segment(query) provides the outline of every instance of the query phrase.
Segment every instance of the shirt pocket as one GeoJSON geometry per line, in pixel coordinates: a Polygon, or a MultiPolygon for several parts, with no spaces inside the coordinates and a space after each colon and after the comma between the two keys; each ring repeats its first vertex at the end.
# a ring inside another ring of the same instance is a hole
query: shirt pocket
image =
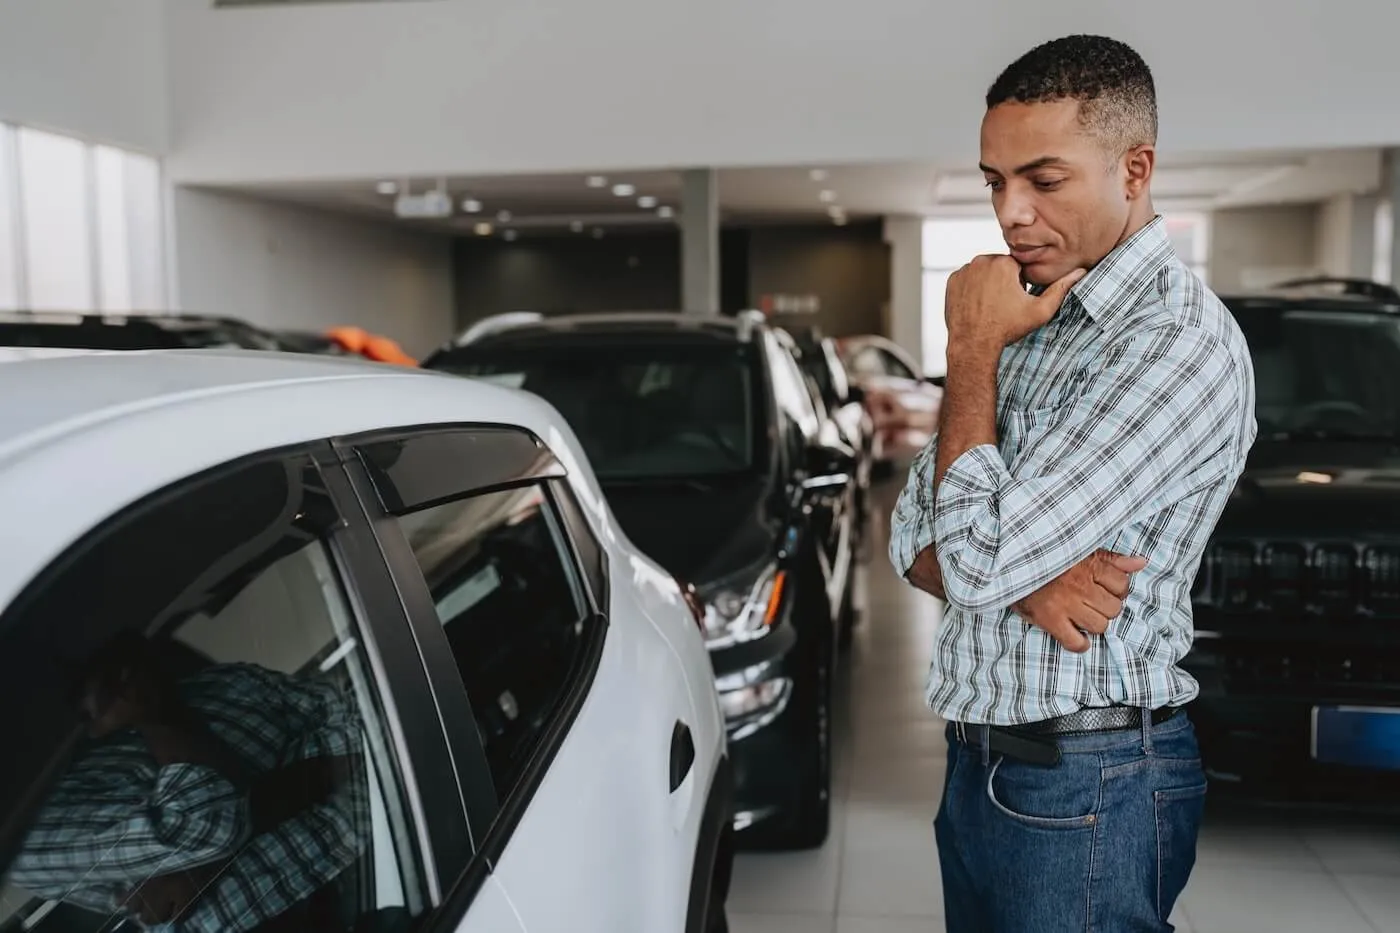
{"type": "Polygon", "coordinates": [[[1030,408],[1009,408],[1003,412],[999,429],[1001,442],[1000,447],[1010,468],[1029,441],[1050,431],[1068,416],[1074,402],[1073,398],[1052,405],[1030,408]]]}

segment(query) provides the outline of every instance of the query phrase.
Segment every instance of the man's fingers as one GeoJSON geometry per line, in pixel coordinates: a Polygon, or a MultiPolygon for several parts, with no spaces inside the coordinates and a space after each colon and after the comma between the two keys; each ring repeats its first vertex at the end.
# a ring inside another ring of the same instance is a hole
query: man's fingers
{"type": "Polygon", "coordinates": [[[1063,302],[1069,290],[1088,273],[1084,268],[1076,268],[1051,284],[1044,289],[1038,300],[1057,310],[1063,302]]]}
{"type": "Polygon", "coordinates": [[[1043,626],[1046,632],[1066,649],[1072,652],[1081,653],[1087,652],[1090,646],[1087,636],[1067,617],[1063,617],[1053,624],[1043,626]]]}
{"type": "Polygon", "coordinates": [[[1116,599],[1121,600],[1126,597],[1129,591],[1130,579],[1128,574],[1113,567],[1106,566],[1097,569],[1093,578],[1096,589],[1106,593],[1116,599]]]}
{"type": "MultiPolygon", "coordinates": [[[[1096,619],[1102,619],[1102,627],[1097,629],[1089,629],[1097,634],[1101,634],[1106,631],[1108,622],[1118,616],[1122,610],[1122,602],[1117,598],[1105,590],[1096,588],[1085,597],[1085,612],[1092,613],[1096,619]]],[[[1090,626],[1080,625],[1086,629],[1090,626]]]]}
{"type": "Polygon", "coordinates": [[[1148,565],[1145,558],[1108,552],[1101,552],[1108,564],[1125,573],[1132,574],[1140,571],[1148,565]]]}

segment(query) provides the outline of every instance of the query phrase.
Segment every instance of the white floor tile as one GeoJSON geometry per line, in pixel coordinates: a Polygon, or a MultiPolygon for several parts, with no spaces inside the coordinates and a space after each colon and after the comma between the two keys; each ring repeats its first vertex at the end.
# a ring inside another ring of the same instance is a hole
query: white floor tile
{"type": "Polygon", "coordinates": [[[837,920],[836,933],[944,933],[945,927],[941,918],[925,917],[918,918],[842,916],[837,920]]]}
{"type": "Polygon", "coordinates": [[[1379,933],[1400,933],[1400,885],[1395,877],[1380,875],[1340,875],[1337,880],[1379,933]]]}
{"type": "Polygon", "coordinates": [[[1269,869],[1237,865],[1228,869],[1196,871],[1183,898],[1185,911],[1189,914],[1197,933],[1375,933],[1374,928],[1336,879],[1322,872],[1309,874],[1297,871],[1269,869]]]}
{"type": "Polygon", "coordinates": [[[728,916],[730,933],[834,933],[835,918],[830,916],[823,917],[806,914],[737,914],[730,912],[728,916]]]}

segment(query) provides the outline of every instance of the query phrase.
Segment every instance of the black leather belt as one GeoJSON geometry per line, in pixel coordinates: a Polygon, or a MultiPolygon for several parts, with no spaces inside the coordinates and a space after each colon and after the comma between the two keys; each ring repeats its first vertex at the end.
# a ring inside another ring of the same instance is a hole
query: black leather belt
{"type": "MultiPolygon", "coordinates": [[[[1103,708],[1087,708],[1060,717],[1012,726],[981,726],[957,722],[951,723],[957,740],[970,747],[980,748],[985,734],[988,752],[1036,764],[1052,766],[1060,761],[1060,749],[1054,739],[1059,737],[1136,729],[1142,726],[1142,711],[1136,707],[1115,706],[1103,708]]],[[[1179,707],[1163,707],[1151,712],[1151,724],[1158,725],[1169,720],[1179,712],[1179,707]]]]}

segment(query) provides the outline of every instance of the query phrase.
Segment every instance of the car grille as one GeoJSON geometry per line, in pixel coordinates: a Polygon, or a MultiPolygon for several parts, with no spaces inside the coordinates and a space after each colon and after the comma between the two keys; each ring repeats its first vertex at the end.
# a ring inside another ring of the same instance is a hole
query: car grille
{"type": "Polygon", "coordinates": [[[1375,617],[1400,616],[1400,544],[1362,545],[1340,542],[1318,542],[1219,540],[1208,546],[1192,594],[1196,602],[1225,612],[1246,613],[1266,611],[1282,614],[1359,615],[1375,617]]]}

